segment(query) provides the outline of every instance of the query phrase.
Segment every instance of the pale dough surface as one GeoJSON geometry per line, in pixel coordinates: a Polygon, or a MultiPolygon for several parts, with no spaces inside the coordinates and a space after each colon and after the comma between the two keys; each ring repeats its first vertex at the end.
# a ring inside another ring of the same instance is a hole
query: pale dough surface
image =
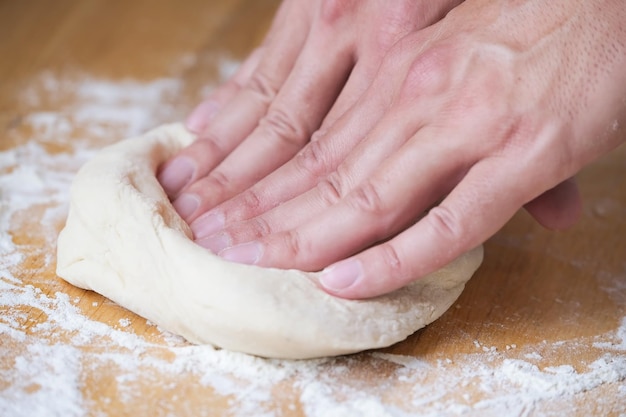
{"type": "Polygon", "coordinates": [[[210,253],[192,241],[189,227],[176,213],[156,179],[155,173],[159,164],[195,139],[181,124],[173,124],[160,127],[140,137],[125,140],[103,150],[79,171],[72,186],[70,210],[66,225],[58,240],[57,274],[72,284],[95,291],[170,331],[183,336],[189,341],[267,357],[290,358],[307,358],[341,354],[388,346],[403,339],[443,314],[461,293],[466,282],[482,262],[482,246],[469,252],[441,270],[389,295],[363,301],[344,300],[330,296],[318,288],[307,275],[314,274],[293,270],[280,270],[230,263],[210,253]]]}

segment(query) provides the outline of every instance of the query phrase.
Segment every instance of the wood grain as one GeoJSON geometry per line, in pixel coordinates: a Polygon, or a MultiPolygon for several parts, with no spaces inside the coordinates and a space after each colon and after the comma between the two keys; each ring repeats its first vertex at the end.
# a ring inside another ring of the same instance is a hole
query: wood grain
{"type": "MultiPolygon", "coordinates": [[[[534,363],[540,368],[569,364],[580,373],[609,350],[593,347],[593,343],[617,329],[626,312],[626,292],[614,283],[626,282],[626,150],[624,146],[584,170],[578,177],[585,200],[584,216],[576,226],[565,232],[546,232],[522,211],[486,244],[486,260],[455,305],[439,320],[400,343],[381,352],[414,357],[430,365],[442,361],[463,363],[469,355],[485,354],[485,360],[523,359],[528,353],[540,352],[534,363]],[[499,356],[488,356],[484,348],[497,352],[499,356]]],[[[259,45],[277,7],[278,1],[134,0],[58,0],[54,2],[40,1],[0,1],[0,100],[0,151],[10,150],[38,139],[24,119],[34,111],[55,111],[72,105],[74,97],[50,97],[34,105],[19,99],[42,73],[61,78],[72,74],[121,82],[127,80],[145,81],[166,78],[182,81],[181,93],[172,99],[175,117],[183,117],[202,96],[207,85],[215,85],[221,77],[219,59],[240,62],[255,46],[259,45]]],[[[150,411],[157,415],[238,415],[232,399],[201,383],[197,373],[183,371],[176,375],[139,364],[129,385],[137,395],[125,399],[118,376],[121,370],[104,363],[83,363],[80,375],[81,392],[89,415],[143,415],[150,411]]],[[[12,271],[22,286],[33,285],[52,298],[65,293],[88,319],[137,335],[151,343],[151,348],[140,354],[172,361],[176,354],[161,332],[151,324],[96,294],[75,288],[56,277],[50,256],[54,251],[54,239],[49,230],[41,230],[41,220],[49,206],[44,204],[16,213],[9,231],[24,260],[12,271]],[[120,328],[122,318],[130,321],[128,328],[120,328]]],[[[397,366],[367,353],[339,359],[328,366],[347,370],[339,377],[333,373],[337,386],[344,384],[361,387],[384,403],[419,413],[405,398],[415,387],[392,380],[397,366]]],[[[572,394],[559,406],[566,415],[618,415],[626,409],[623,381],[572,394]]],[[[266,402],[275,415],[298,416],[306,414],[295,376],[275,385],[266,402]]],[[[17,358],[25,354],[25,347],[0,331],[0,343],[5,354],[0,360],[0,395],[21,376],[14,373],[17,358]]],[[[35,335],[38,324],[46,323],[47,314],[40,309],[21,305],[20,326],[35,335]]],[[[39,140],[50,155],[72,152],[72,144],[39,140]]],[[[49,333],[50,343],[74,344],[71,333],[61,329],[49,333]]],[[[97,343],[79,346],[80,351],[102,353],[111,346],[97,343]]],[[[546,401],[525,415],[548,415],[551,407],[546,401]]],[[[470,386],[448,395],[460,397],[478,392],[470,386]]],[[[15,308],[0,305],[5,313],[17,318],[15,308]]],[[[0,165],[0,173],[6,174],[13,167],[0,165]]],[[[431,375],[428,380],[435,383],[438,375],[431,375]]],[[[60,220],[55,226],[56,232],[63,226],[60,220]]],[[[94,140],[92,147],[102,146],[94,140]]]]}

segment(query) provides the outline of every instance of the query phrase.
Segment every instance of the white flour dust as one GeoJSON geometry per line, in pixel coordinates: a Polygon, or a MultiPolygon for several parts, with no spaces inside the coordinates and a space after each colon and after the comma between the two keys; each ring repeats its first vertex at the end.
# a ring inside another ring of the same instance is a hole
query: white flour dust
{"type": "Polygon", "coordinates": [[[133,334],[135,316],[130,313],[110,324],[96,319],[99,308],[111,308],[113,303],[94,296],[84,302],[53,274],[56,235],[67,213],[69,184],[75,172],[99,147],[182,116],[172,104],[182,84],[171,78],[149,82],[99,80],[83,76],[58,78],[46,73],[35,80],[19,99],[30,111],[18,120],[13,134],[18,145],[0,153],[0,359],[0,416],[92,416],[94,407],[105,415],[108,404],[117,402],[134,409],[145,401],[139,388],[149,383],[169,398],[171,408],[161,403],[162,415],[175,415],[175,404],[186,401],[177,390],[183,375],[201,394],[225,396],[229,416],[281,416],[290,410],[307,416],[445,416],[452,415],[561,416],[578,407],[589,415],[618,413],[595,397],[590,404],[574,399],[591,390],[604,386],[608,395],[626,399],[626,317],[615,332],[597,335],[591,339],[562,341],[557,345],[518,346],[513,343],[500,350],[475,340],[476,352],[440,360],[428,361],[406,356],[370,352],[352,357],[306,361],[266,360],[203,346],[190,346],[178,337],[156,329],[154,338],[133,334]],[[595,359],[586,364],[570,363],[549,367],[541,367],[545,351],[582,348],[596,352],[595,359]],[[113,393],[88,393],[89,382],[115,386],[113,393]],[[274,401],[279,384],[284,384],[280,410],[274,401]],[[15,230],[27,230],[32,240],[22,241],[16,237],[15,230]],[[113,380],[99,380],[112,373],[113,380]]]}

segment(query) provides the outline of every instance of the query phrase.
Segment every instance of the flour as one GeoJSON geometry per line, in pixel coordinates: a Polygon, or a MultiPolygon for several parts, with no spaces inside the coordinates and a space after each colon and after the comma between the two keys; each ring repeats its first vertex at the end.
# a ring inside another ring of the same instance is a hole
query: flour
{"type": "MultiPolygon", "coordinates": [[[[523,345],[512,339],[500,348],[475,340],[475,352],[432,360],[381,353],[367,353],[352,357],[306,361],[266,360],[204,346],[191,346],[180,338],[149,325],[155,332],[153,337],[136,335],[132,327],[142,319],[128,313],[110,323],[97,320],[99,309],[112,307],[109,301],[67,287],[53,275],[55,237],[67,213],[68,187],[75,170],[99,147],[181,116],[173,106],[159,103],[176,94],[181,83],[168,79],[149,82],[100,80],[78,75],[60,79],[44,72],[19,99],[29,110],[12,134],[18,145],[0,153],[0,416],[78,416],[98,414],[92,408],[117,402],[132,410],[154,411],[139,389],[148,383],[168,396],[160,404],[162,415],[175,414],[173,404],[185,402],[181,376],[190,381],[185,387],[204,394],[206,398],[218,395],[226,398],[225,407],[232,416],[279,416],[291,411],[308,416],[444,416],[461,414],[471,416],[563,416],[575,408],[584,415],[619,413],[596,397],[585,400],[585,392],[602,387],[604,395],[620,398],[626,397],[626,317],[615,331],[584,338],[523,345]],[[545,367],[546,359],[555,353],[584,350],[594,354],[589,363],[573,361],[545,367]],[[112,388],[97,394],[86,392],[89,377],[93,383],[112,388]],[[16,241],[11,231],[28,229],[32,241],[16,241]],[[113,380],[103,379],[107,373],[114,375],[113,380]]],[[[600,283],[615,300],[623,299],[623,282],[604,276],[600,283]]]]}

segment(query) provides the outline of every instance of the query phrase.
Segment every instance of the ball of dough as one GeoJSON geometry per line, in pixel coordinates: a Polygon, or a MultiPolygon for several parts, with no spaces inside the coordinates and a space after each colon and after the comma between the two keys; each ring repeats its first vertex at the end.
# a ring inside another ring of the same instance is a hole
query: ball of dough
{"type": "Polygon", "coordinates": [[[368,300],[348,300],[332,297],[317,287],[310,278],[314,273],[257,267],[228,262],[195,244],[189,227],[177,214],[156,178],[158,165],[196,139],[180,124],[163,125],[140,137],[128,139],[104,149],[81,169],[74,180],[71,191],[71,204],[67,222],[58,239],[57,274],[78,287],[95,291],[166,329],[198,344],[210,344],[231,350],[267,357],[300,359],[344,354],[388,346],[402,340],[444,313],[460,294],[466,282],[482,262],[482,246],[466,254],[444,268],[393,293],[368,300]]]}

